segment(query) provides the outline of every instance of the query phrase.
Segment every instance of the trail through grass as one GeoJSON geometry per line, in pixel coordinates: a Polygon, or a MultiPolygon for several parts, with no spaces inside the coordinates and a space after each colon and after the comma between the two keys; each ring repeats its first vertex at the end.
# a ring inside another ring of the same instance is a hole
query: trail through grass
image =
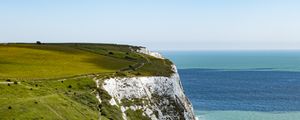
{"type": "MultiPolygon", "coordinates": [[[[121,77],[144,76],[169,76],[173,73],[170,60],[164,59],[160,59],[144,54],[139,53],[135,51],[139,47],[123,45],[103,44],[44,44],[40,45],[34,44],[12,44],[4,45],[0,44],[0,119],[14,119],[18,120],[35,119],[52,119],[50,120],[61,119],[84,120],[98,119],[99,115],[99,104],[95,94],[100,90],[96,88],[96,84],[93,78],[121,77]]],[[[121,119],[121,114],[119,108],[110,106],[111,107],[104,107],[101,114],[107,114],[100,116],[103,120],[107,120],[108,118],[121,119]]],[[[133,116],[132,120],[140,117],[140,111],[128,111],[128,114],[133,116]]],[[[109,104],[108,99],[103,101],[103,104],[109,104]]]]}

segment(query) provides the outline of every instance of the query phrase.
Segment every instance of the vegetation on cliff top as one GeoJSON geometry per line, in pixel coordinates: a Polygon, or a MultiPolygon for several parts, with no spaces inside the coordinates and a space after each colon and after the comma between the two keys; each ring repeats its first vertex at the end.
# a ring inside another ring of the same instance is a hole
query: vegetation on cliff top
{"type": "Polygon", "coordinates": [[[99,44],[8,44],[6,45],[0,45],[0,79],[14,79],[18,80],[23,79],[41,79],[58,78],[75,76],[87,74],[109,73],[120,72],[126,72],[126,75],[142,75],[146,76],[153,75],[167,76],[171,73],[170,62],[166,60],[159,59],[143,54],[138,53],[132,50],[138,49],[138,47],[123,45],[99,44]]]}
{"type": "MultiPolygon", "coordinates": [[[[97,90],[94,77],[102,78],[106,77],[123,76],[168,76],[172,73],[171,66],[172,63],[168,60],[154,58],[154,57],[136,52],[139,47],[125,45],[103,44],[79,44],[75,43],[63,44],[43,44],[0,44],[0,117],[6,119],[98,119],[99,116],[104,119],[116,119],[112,113],[116,113],[120,114],[119,107],[106,105],[109,99],[104,100],[102,104],[99,103],[95,96],[97,90]],[[101,115],[100,111],[107,116],[101,115]]],[[[126,114],[133,119],[140,116],[140,111],[127,111],[126,114]]]]}

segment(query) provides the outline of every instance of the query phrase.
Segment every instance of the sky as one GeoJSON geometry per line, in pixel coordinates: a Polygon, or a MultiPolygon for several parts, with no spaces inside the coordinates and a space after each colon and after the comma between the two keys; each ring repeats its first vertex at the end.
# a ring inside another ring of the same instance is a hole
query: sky
{"type": "Polygon", "coordinates": [[[300,49],[300,1],[294,0],[125,0],[22,0],[0,0],[0,42],[33,42],[38,41],[47,42],[80,42],[128,44],[141,46],[145,46],[153,50],[253,50],[294,49],[300,49]]]}

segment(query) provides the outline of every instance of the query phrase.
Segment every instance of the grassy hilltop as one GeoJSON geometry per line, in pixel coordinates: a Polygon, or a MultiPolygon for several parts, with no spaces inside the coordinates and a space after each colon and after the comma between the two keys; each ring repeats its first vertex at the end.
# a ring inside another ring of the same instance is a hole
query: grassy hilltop
{"type": "MultiPolygon", "coordinates": [[[[73,43],[71,44],[0,44],[0,119],[18,119],[22,120],[27,119],[96,119],[100,116],[104,119],[117,119],[113,113],[119,114],[117,109],[106,104],[101,105],[95,97],[96,92],[101,90],[97,89],[93,78],[102,79],[117,76],[121,77],[124,76],[169,76],[172,72],[170,65],[171,61],[159,59],[147,55],[135,52],[139,47],[123,45],[105,44],[77,44],[73,43]]],[[[134,116],[137,116],[133,111],[127,114],[134,116]]]]}

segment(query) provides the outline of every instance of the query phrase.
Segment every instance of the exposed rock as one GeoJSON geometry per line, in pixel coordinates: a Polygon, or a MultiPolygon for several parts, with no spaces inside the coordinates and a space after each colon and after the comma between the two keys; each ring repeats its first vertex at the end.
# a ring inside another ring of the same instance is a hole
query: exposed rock
{"type": "MultiPolygon", "coordinates": [[[[194,120],[196,119],[194,114],[192,105],[184,93],[177,70],[175,65],[172,66],[174,73],[169,77],[158,76],[142,77],[117,77],[113,78],[105,79],[101,86],[98,82],[97,85],[98,87],[106,91],[111,96],[110,104],[118,106],[121,110],[123,119],[126,120],[128,116],[124,113],[128,110],[134,110],[132,111],[143,110],[142,115],[152,120],[194,120]]],[[[157,58],[164,59],[159,53],[155,53],[143,48],[137,51],[157,58]]]]}
{"type": "Polygon", "coordinates": [[[151,51],[146,48],[142,47],[140,47],[137,51],[137,52],[149,55],[160,59],[164,59],[164,58],[160,53],[151,51]]]}

